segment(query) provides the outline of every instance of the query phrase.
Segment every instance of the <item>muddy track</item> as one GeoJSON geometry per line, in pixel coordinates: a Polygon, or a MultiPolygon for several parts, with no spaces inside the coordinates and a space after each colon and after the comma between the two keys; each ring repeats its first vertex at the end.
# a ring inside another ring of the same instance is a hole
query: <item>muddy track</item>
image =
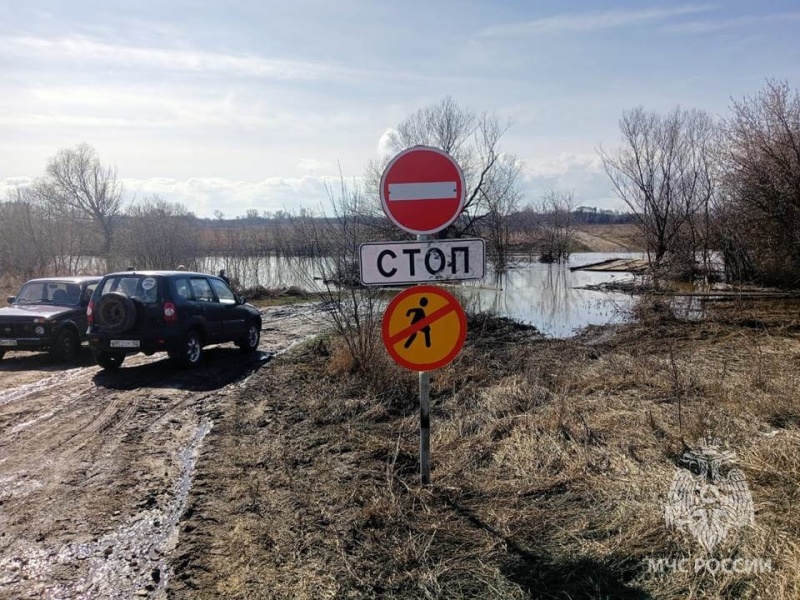
{"type": "Polygon", "coordinates": [[[78,364],[70,367],[52,364],[46,355],[8,353],[0,363],[0,598],[163,598],[171,572],[170,559],[179,543],[178,526],[203,441],[233,388],[246,386],[248,377],[268,363],[269,358],[318,332],[325,315],[312,305],[264,309],[264,328],[259,352],[247,356],[231,345],[208,348],[202,366],[188,371],[176,370],[164,355],[129,357],[118,371],[103,371],[94,366],[87,350],[78,364]]]}

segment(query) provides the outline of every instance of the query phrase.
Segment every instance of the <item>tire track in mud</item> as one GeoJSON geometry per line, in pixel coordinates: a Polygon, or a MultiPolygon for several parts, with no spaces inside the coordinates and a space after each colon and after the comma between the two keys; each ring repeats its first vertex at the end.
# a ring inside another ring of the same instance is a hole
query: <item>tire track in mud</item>
{"type": "MultiPolygon", "coordinates": [[[[108,521],[116,514],[119,518],[95,541],[76,540],[59,546],[46,543],[32,543],[29,535],[0,554],[0,573],[9,573],[8,577],[0,577],[0,598],[4,584],[21,585],[54,598],[84,598],[131,597],[136,590],[155,591],[163,574],[165,582],[169,571],[166,561],[170,548],[167,542],[177,540],[177,525],[189,489],[197,451],[212,422],[199,414],[205,411],[198,405],[214,397],[215,392],[181,390],[180,384],[174,389],[153,394],[150,387],[127,393],[107,388],[81,394],[86,404],[77,416],[72,410],[69,429],[59,432],[63,425],[59,418],[50,418],[50,427],[28,427],[26,436],[17,436],[12,448],[3,449],[15,453],[23,447],[36,447],[42,464],[35,477],[28,471],[17,471],[0,484],[7,492],[0,494],[5,507],[13,501],[42,504],[44,481],[60,480],[61,487],[76,492],[62,499],[61,505],[81,505],[80,497],[95,494],[128,494],[125,502],[114,504],[98,521],[108,521]],[[173,455],[174,465],[157,467],[171,472],[169,477],[155,477],[141,460],[152,454],[159,441],[169,442],[169,426],[176,423],[180,426],[162,456],[173,455]],[[44,458],[49,454],[58,455],[57,464],[44,458]],[[71,573],[65,582],[60,574],[64,569],[71,573]],[[170,491],[169,481],[176,482],[170,491]]],[[[39,518],[37,541],[48,538],[56,525],[65,521],[72,522],[66,529],[74,531],[97,515],[97,503],[68,517],[51,503],[44,503],[58,516],[53,520],[39,518]]],[[[153,376],[147,384],[164,384],[163,377],[153,376]]],[[[15,461],[2,470],[7,471],[21,465],[15,461]]],[[[25,518],[36,526],[37,516],[25,518]]],[[[64,528],[59,528],[57,537],[63,537],[64,528]]]]}
{"type": "Polygon", "coordinates": [[[33,382],[8,389],[0,391],[0,407],[35,394],[41,394],[51,389],[61,385],[67,385],[96,370],[91,367],[83,367],[64,372],[60,372],[33,382]]]}
{"type": "Polygon", "coordinates": [[[169,558],[178,541],[178,528],[204,438],[211,429],[231,387],[245,387],[250,376],[273,356],[319,333],[319,308],[302,306],[267,309],[261,348],[270,352],[245,358],[234,348],[210,347],[202,368],[177,372],[161,354],[127,361],[118,371],[104,372],[93,366],[74,368],[0,391],[0,532],[0,598],[40,597],[57,598],[104,598],[137,597],[163,598],[172,571],[169,558]]]}

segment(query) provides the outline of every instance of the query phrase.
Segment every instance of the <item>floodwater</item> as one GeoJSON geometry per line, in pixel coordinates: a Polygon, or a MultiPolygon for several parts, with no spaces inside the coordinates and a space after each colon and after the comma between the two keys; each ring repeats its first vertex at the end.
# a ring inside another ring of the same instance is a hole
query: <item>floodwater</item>
{"type": "Polygon", "coordinates": [[[463,285],[463,295],[470,310],[487,311],[532,325],[548,337],[569,337],[588,325],[600,325],[628,320],[633,299],[629,294],[582,289],[586,286],[632,278],[630,273],[570,271],[570,267],[594,263],[613,258],[640,258],[640,253],[577,253],[570,256],[568,264],[545,264],[537,262],[526,262],[499,278],[490,273],[481,283],[463,285]]]}
{"type": "MultiPolygon", "coordinates": [[[[588,325],[597,325],[624,321],[628,318],[633,300],[630,295],[619,292],[606,292],[582,289],[584,286],[631,278],[629,273],[570,271],[570,267],[598,262],[611,258],[640,258],[642,253],[575,253],[566,264],[545,264],[535,261],[523,260],[506,274],[498,278],[489,269],[486,277],[481,282],[465,282],[456,286],[467,310],[492,313],[532,325],[546,335],[552,337],[569,337],[588,325]]],[[[228,274],[237,278],[243,287],[259,285],[269,288],[297,286],[310,291],[321,285],[312,260],[298,267],[298,262],[274,258],[234,265],[225,264],[208,257],[204,270],[215,273],[220,268],[227,268],[228,274]]]]}
{"type": "MultiPolygon", "coordinates": [[[[629,318],[633,297],[626,293],[581,289],[585,286],[632,278],[630,273],[570,271],[570,267],[599,262],[611,258],[642,258],[643,253],[606,253],[592,252],[572,254],[567,264],[545,264],[521,258],[516,267],[500,277],[495,276],[487,264],[487,275],[481,282],[466,282],[454,285],[467,310],[490,312],[534,326],[544,334],[551,337],[569,337],[584,327],[624,321],[629,318]]],[[[222,268],[243,288],[262,286],[266,288],[283,288],[296,286],[312,292],[323,286],[320,270],[315,260],[254,257],[225,258],[209,256],[198,259],[198,270],[215,274],[222,268]]],[[[684,301],[692,313],[696,302],[684,301]]]]}

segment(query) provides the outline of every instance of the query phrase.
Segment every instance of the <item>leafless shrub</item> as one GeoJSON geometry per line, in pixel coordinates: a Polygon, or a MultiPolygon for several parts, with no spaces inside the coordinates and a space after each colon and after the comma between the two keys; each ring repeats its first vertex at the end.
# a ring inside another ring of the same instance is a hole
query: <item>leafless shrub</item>
{"type": "Polygon", "coordinates": [[[84,266],[86,254],[96,247],[94,236],[85,228],[85,221],[79,212],[71,209],[57,210],[49,203],[43,202],[35,187],[17,188],[10,193],[7,201],[0,204],[0,270],[25,278],[48,275],[65,275],[80,273],[84,266]]]}
{"type": "Polygon", "coordinates": [[[196,268],[194,262],[198,254],[198,236],[195,216],[182,204],[169,202],[156,195],[134,205],[128,210],[121,234],[122,241],[120,251],[132,265],[139,269],[174,269],[182,264],[191,268],[196,268]]]}
{"type": "Polygon", "coordinates": [[[703,111],[675,109],[663,116],[640,107],[624,112],[620,122],[622,146],[610,153],[601,148],[600,153],[604,166],[617,194],[634,213],[643,232],[649,256],[656,267],[667,261],[675,275],[689,277],[694,271],[697,251],[707,249],[707,234],[709,207],[718,186],[717,164],[716,127],[711,118],[703,111]]]}
{"type": "Polygon", "coordinates": [[[741,280],[754,279],[769,283],[791,286],[800,285],[800,92],[790,90],[788,83],[770,80],[764,89],[753,97],[733,103],[733,116],[725,122],[725,138],[726,144],[724,190],[718,205],[721,223],[719,236],[729,278],[741,280]]]}
{"type": "Polygon", "coordinates": [[[291,226],[282,251],[302,286],[313,291],[326,306],[333,328],[343,339],[351,356],[353,370],[366,371],[370,369],[378,347],[382,303],[380,290],[361,286],[359,280],[359,248],[361,243],[369,239],[370,229],[368,222],[367,199],[358,185],[354,183],[350,186],[342,179],[338,192],[328,188],[328,214],[323,208],[318,216],[304,210],[290,218],[291,226]],[[302,239],[302,247],[292,245],[302,239]]]}

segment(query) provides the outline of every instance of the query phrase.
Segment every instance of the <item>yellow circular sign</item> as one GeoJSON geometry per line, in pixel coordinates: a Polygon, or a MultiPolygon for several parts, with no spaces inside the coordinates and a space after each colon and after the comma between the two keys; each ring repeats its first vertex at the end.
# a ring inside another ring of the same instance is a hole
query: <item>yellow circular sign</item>
{"type": "Polygon", "coordinates": [[[455,297],[443,290],[433,286],[424,285],[406,289],[391,301],[384,314],[382,326],[382,338],[389,353],[398,364],[412,370],[425,371],[441,368],[453,360],[463,346],[466,335],[466,318],[463,310],[455,297]]]}

